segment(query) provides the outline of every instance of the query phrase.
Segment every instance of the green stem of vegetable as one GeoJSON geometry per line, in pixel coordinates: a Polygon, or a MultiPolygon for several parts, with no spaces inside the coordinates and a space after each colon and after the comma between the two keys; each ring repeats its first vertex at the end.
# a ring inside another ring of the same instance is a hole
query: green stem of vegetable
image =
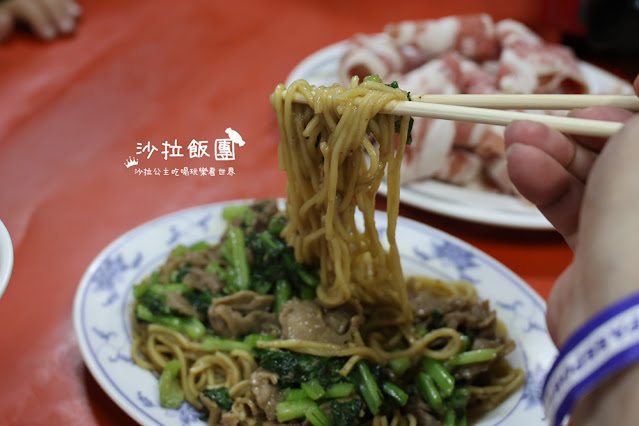
{"type": "Polygon", "coordinates": [[[364,360],[357,363],[357,370],[359,374],[358,381],[358,390],[363,398],[372,414],[376,415],[378,413],[383,401],[382,393],[368,365],[364,360]]]}
{"type": "Polygon", "coordinates": [[[149,285],[148,290],[156,293],[161,294],[169,292],[178,292],[182,293],[187,292],[193,289],[185,284],[179,283],[171,283],[169,284],[153,284],[149,285]]]}
{"type": "Polygon", "coordinates": [[[327,391],[323,388],[318,379],[314,378],[306,382],[301,383],[301,387],[311,400],[316,400],[324,396],[327,391]]]}
{"type": "Polygon", "coordinates": [[[391,382],[387,381],[382,385],[382,389],[384,393],[392,398],[395,402],[401,406],[403,406],[408,402],[409,395],[398,386],[391,382]]]}
{"type": "Polygon", "coordinates": [[[460,337],[461,344],[461,348],[460,352],[464,352],[467,351],[470,346],[471,342],[472,343],[470,338],[467,335],[463,334],[460,337]]]}
{"type": "Polygon", "coordinates": [[[225,272],[223,268],[217,262],[213,261],[211,261],[205,268],[205,272],[210,274],[217,275],[222,279],[224,280],[225,272]]]}
{"type": "Polygon", "coordinates": [[[466,413],[467,406],[470,399],[470,390],[466,387],[457,387],[454,391],[450,398],[447,400],[446,404],[448,408],[454,410],[457,418],[465,417],[466,413]]]}
{"type": "Polygon", "coordinates": [[[374,74],[366,76],[363,78],[363,82],[371,81],[375,82],[382,83],[382,81],[379,75],[380,74],[374,74]]]}
{"type": "Polygon", "coordinates": [[[284,247],[282,242],[275,239],[273,235],[267,231],[266,231],[259,233],[259,237],[262,242],[268,247],[274,250],[280,250],[284,247]]]}
{"type": "Polygon", "coordinates": [[[209,248],[210,247],[208,243],[205,241],[201,241],[199,242],[198,242],[189,246],[189,250],[192,251],[196,251],[205,250],[209,248]]]}
{"type": "Polygon", "coordinates": [[[167,362],[159,378],[160,403],[164,408],[177,409],[184,399],[184,393],[179,384],[177,377],[180,371],[181,366],[179,360],[174,359],[168,362],[167,362]]]}
{"type": "Polygon", "coordinates": [[[191,338],[195,340],[201,339],[206,334],[206,328],[196,317],[180,317],[169,315],[154,315],[149,308],[142,304],[138,304],[136,311],[137,317],[145,321],[158,324],[187,334],[191,338]]]}
{"type": "Polygon", "coordinates": [[[303,268],[303,266],[299,266],[301,267],[298,270],[298,274],[299,276],[305,284],[311,287],[316,287],[319,283],[319,278],[316,276],[310,273],[303,268]]]}
{"type": "Polygon", "coordinates": [[[292,401],[309,400],[309,398],[306,392],[302,389],[298,389],[288,388],[285,392],[284,397],[284,401],[292,401]]]}
{"type": "Polygon", "coordinates": [[[420,393],[424,399],[438,414],[442,415],[444,410],[443,400],[433,380],[429,375],[422,371],[417,374],[416,379],[416,384],[418,389],[420,393]]]}
{"type": "Polygon", "coordinates": [[[227,240],[224,244],[229,244],[228,249],[228,261],[233,272],[231,276],[232,283],[229,283],[234,291],[248,290],[250,283],[250,272],[248,260],[246,253],[245,236],[244,232],[239,228],[235,226],[229,226],[227,232],[227,240]]]}
{"type": "Polygon", "coordinates": [[[324,398],[329,399],[344,398],[350,395],[354,392],[354,385],[350,383],[345,382],[343,383],[338,383],[331,386],[327,389],[325,395],[324,393],[324,398]]]}
{"type": "Polygon", "coordinates": [[[173,250],[172,248],[171,255],[174,257],[181,257],[185,255],[187,251],[188,250],[186,246],[182,244],[177,245],[173,250]]]}
{"type": "Polygon", "coordinates": [[[411,362],[409,357],[405,357],[403,358],[393,359],[389,361],[389,366],[394,373],[399,377],[403,376],[410,366],[411,362]]]}
{"type": "Polygon", "coordinates": [[[314,405],[316,406],[315,402],[309,399],[301,399],[303,400],[289,401],[283,401],[277,404],[276,408],[276,412],[277,420],[281,423],[305,417],[306,416],[305,411],[314,405]]]}
{"type": "Polygon", "coordinates": [[[276,213],[270,220],[268,226],[268,232],[275,236],[280,236],[281,233],[286,223],[286,217],[280,213],[276,213]]]}
{"type": "Polygon", "coordinates": [[[444,419],[443,420],[444,426],[456,426],[456,415],[454,410],[450,408],[448,409],[447,409],[444,415],[444,419]]]}
{"type": "Polygon", "coordinates": [[[425,326],[421,325],[420,325],[416,327],[416,330],[419,336],[420,337],[424,337],[427,333],[428,335],[428,330],[425,326]]]}
{"type": "Polygon", "coordinates": [[[188,317],[183,319],[182,324],[183,331],[190,337],[195,340],[201,339],[206,333],[206,328],[200,320],[195,317],[188,317]]]}
{"type": "Polygon", "coordinates": [[[222,212],[222,216],[224,220],[228,222],[232,222],[236,218],[241,216],[245,218],[248,211],[249,211],[250,207],[249,205],[230,205],[232,206],[227,206],[223,208],[222,212]]]}
{"type": "Polygon", "coordinates": [[[292,285],[286,280],[278,280],[275,285],[275,289],[274,293],[275,295],[275,301],[273,307],[273,311],[277,313],[279,312],[283,304],[292,298],[292,285]]]}
{"type": "Polygon", "coordinates": [[[424,370],[434,381],[438,387],[443,397],[445,398],[451,395],[455,387],[455,380],[448,370],[444,367],[442,363],[436,360],[429,358],[424,358],[422,361],[422,366],[424,370]]]}
{"type": "Polygon", "coordinates": [[[497,358],[500,348],[487,348],[485,349],[477,349],[459,353],[453,356],[446,361],[446,366],[456,367],[456,366],[472,364],[475,363],[491,361],[497,358]]]}
{"type": "Polygon", "coordinates": [[[299,295],[300,299],[305,300],[312,300],[316,298],[316,292],[315,288],[308,286],[299,286],[299,295]]]}
{"type": "Polygon", "coordinates": [[[314,405],[308,407],[305,411],[305,416],[308,421],[314,426],[331,426],[334,424],[329,417],[322,411],[318,405],[314,404],[314,405]]]}
{"type": "Polygon", "coordinates": [[[142,282],[133,286],[133,293],[136,300],[140,298],[148,289],[149,285],[147,282],[142,282]]]}
{"type": "Polygon", "coordinates": [[[204,350],[213,352],[216,351],[222,351],[229,352],[236,349],[244,350],[250,353],[252,346],[246,342],[231,340],[209,335],[203,338],[201,344],[204,350]]]}
{"type": "Polygon", "coordinates": [[[244,343],[248,344],[251,348],[257,348],[257,342],[260,341],[269,341],[276,340],[277,338],[273,336],[268,335],[254,334],[248,334],[250,335],[246,335],[244,339],[244,343]]]}

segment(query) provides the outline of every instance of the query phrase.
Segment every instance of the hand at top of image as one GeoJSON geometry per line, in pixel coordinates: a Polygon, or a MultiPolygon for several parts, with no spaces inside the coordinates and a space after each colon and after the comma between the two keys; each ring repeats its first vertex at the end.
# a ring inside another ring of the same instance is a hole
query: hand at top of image
{"type": "Polygon", "coordinates": [[[5,41],[11,36],[19,25],[24,25],[39,38],[47,41],[55,39],[61,36],[67,36],[73,34],[82,11],[81,7],[74,0],[9,0],[0,2],[0,42],[5,41]]]}

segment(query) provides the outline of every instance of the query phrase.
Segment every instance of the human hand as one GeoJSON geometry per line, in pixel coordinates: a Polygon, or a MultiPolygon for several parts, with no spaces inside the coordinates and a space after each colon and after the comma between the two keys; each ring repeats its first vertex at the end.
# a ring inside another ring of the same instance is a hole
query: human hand
{"type": "Polygon", "coordinates": [[[51,40],[61,35],[69,35],[75,31],[77,19],[81,16],[81,7],[73,0],[9,0],[0,4],[0,41],[4,40],[13,32],[15,25],[19,22],[26,24],[38,37],[44,40],[51,40]]]}
{"type": "Polygon", "coordinates": [[[622,130],[607,141],[599,138],[569,137],[540,124],[531,122],[517,122],[509,126],[505,133],[509,174],[513,182],[523,196],[533,202],[563,236],[575,254],[573,261],[557,280],[549,297],[547,314],[548,328],[555,343],[559,346],[582,324],[596,312],[638,288],[639,264],[632,259],[639,246],[639,220],[637,214],[639,210],[639,169],[636,162],[639,157],[639,144],[636,137],[639,133],[639,117],[631,117],[631,112],[607,107],[596,107],[571,113],[575,117],[627,122],[622,130]]]}
{"type": "MultiPolygon", "coordinates": [[[[557,346],[561,347],[568,337],[597,312],[638,289],[639,265],[635,258],[639,245],[639,169],[636,164],[639,156],[639,115],[632,117],[628,111],[601,107],[572,112],[572,116],[625,122],[623,129],[608,140],[589,138],[570,138],[540,124],[529,122],[512,123],[506,130],[508,168],[511,179],[522,194],[537,205],[541,211],[564,237],[574,252],[574,259],[556,282],[548,300],[547,320],[549,332],[557,346]]],[[[574,409],[572,421],[575,425],[597,425],[611,422],[618,425],[635,424],[639,411],[639,404],[628,403],[628,395],[638,395],[639,365],[609,379],[579,401],[574,409]]],[[[635,90],[639,95],[639,76],[634,83],[635,90]]]]}

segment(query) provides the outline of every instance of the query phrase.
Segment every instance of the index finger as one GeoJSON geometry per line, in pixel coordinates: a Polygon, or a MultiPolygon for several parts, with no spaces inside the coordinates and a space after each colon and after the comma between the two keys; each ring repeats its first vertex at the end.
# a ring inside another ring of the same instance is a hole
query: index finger
{"type": "MultiPolygon", "coordinates": [[[[600,120],[618,122],[625,122],[633,115],[630,111],[618,108],[606,106],[596,106],[578,110],[574,110],[569,113],[569,116],[577,118],[600,120]]],[[[572,137],[575,142],[584,147],[596,152],[600,152],[607,140],[607,138],[584,136],[575,136],[572,137]]],[[[639,80],[636,81],[639,85],[639,80]]]]}

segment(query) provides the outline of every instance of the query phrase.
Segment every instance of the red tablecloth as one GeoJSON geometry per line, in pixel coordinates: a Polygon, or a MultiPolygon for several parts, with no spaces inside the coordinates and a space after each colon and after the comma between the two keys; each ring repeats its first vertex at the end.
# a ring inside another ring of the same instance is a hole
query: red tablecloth
{"type": "MultiPolygon", "coordinates": [[[[277,83],[283,82],[289,71],[304,57],[322,47],[360,32],[378,32],[390,20],[425,18],[484,11],[498,19],[512,17],[543,30],[540,2],[491,0],[430,2],[416,0],[390,3],[375,1],[256,1],[83,0],[84,16],[74,37],[45,44],[22,32],[0,47],[0,218],[9,229],[15,248],[14,271],[8,288],[0,301],[0,424],[124,424],[133,422],[106,396],[85,367],[75,340],[71,317],[73,296],[83,272],[102,248],[122,233],[157,216],[191,206],[231,199],[284,195],[285,176],[277,168],[277,126],[268,98],[277,83]],[[234,176],[142,176],[125,167],[125,160],[148,142],[160,148],[145,165],[162,170],[211,166],[207,159],[162,158],[161,152],[164,141],[186,145],[191,141],[224,138],[227,126],[239,131],[248,145],[234,163],[234,176]]],[[[460,222],[404,206],[401,213],[454,234],[498,259],[546,297],[555,278],[569,262],[572,256],[560,237],[552,232],[517,231],[460,222]]]]}

